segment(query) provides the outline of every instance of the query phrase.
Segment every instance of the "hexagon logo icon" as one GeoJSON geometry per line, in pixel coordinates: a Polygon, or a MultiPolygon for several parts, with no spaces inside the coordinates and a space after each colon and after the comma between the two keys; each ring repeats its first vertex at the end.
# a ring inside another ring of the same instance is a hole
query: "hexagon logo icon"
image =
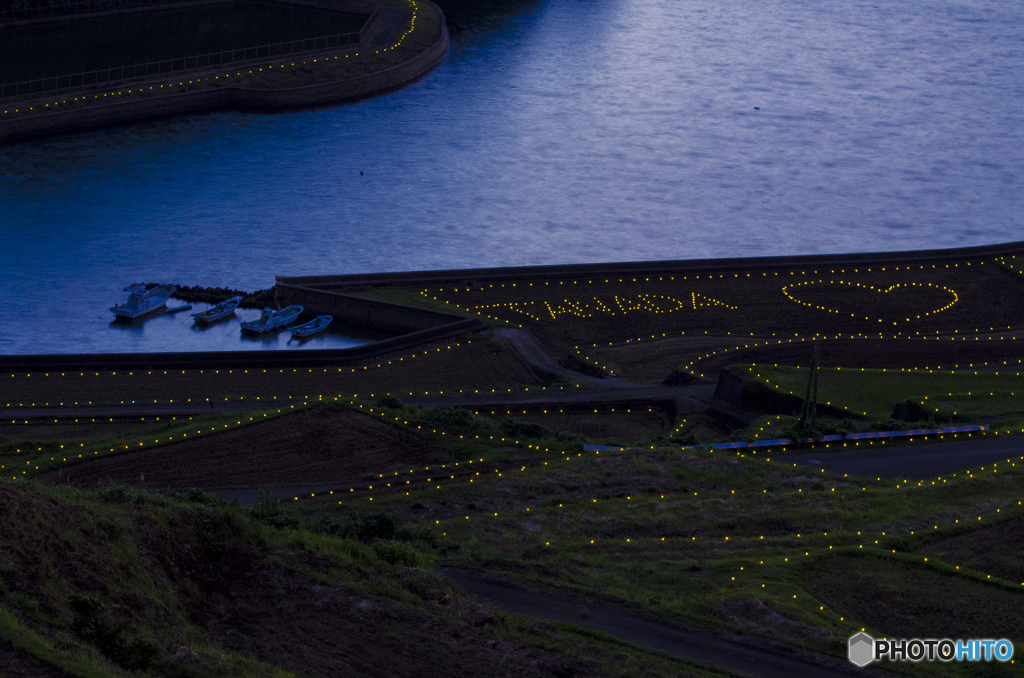
{"type": "Polygon", "coordinates": [[[848,655],[849,661],[859,667],[864,667],[873,661],[874,647],[874,639],[866,634],[862,632],[850,637],[848,644],[848,655]]]}

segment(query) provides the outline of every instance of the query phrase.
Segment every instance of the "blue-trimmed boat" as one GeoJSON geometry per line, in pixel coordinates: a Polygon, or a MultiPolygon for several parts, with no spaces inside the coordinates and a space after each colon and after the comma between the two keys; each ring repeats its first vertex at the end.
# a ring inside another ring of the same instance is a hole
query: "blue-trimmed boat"
{"type": "Polygon", "coordinates": [[[225,317],[234,313],[239,304],[242,300],[243,296],[235,296],[201,312],[191,314],[197,324],[206,324],[225,317]]]}
{"type": "Polygon", "coordinates": [[[333,318],[329,315],[318,316],[313,320],[299,326],[295,327],[290,330],[293,338],[306,338],[318,333],[323,332],[331,322],[333,318]]]}
{"type": "Polygon", "coordinates": [[[285,327],[295,321],[302,312],[304,307],[297,305],[293,305],[280,310],[276,311],[268,307],[263,309],[260,318],[256,320],[241,323],[242,330],[257,333],[262,333],[285,327]]]}

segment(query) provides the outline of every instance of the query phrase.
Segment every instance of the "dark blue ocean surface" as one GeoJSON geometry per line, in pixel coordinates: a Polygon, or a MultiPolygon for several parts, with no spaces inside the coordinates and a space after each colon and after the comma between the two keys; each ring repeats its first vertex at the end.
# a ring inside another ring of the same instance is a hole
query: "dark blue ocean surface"
{"type": "Polygon", "coordinates": [[[110,307],[132,281],[161,281],[255,289],[272,286],[275,275],[905,249],[987,244],[1024,238],[1024,4],[1010,0],[953,0],[820,2],[808,0],[540,0],[447,5],[452,51],[435,71],[399,91],[353,104],[280,114],[216,113],[145,123],[0,148],[0,306],[5,320],[0,353],[147,351],[248,348],[235,335],[191,332],[186,326],[128,332],[110,326],[110,307]]]}

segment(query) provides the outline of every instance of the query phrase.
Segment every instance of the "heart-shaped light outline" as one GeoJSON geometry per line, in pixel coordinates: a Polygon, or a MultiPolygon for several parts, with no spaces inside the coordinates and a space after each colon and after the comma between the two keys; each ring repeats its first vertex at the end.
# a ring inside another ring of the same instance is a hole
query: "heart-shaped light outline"
{"type": "MultiPolygon", "coordinates": [[[[859,283],[841,280],[818,280],[814,281],[806,281],[784,286],[781,291],[787,298],[794,302],[802,305],[831,313],[842,314],[839,310],[816,305],[800,300],[788,291],[792,288],[810,285],[826,284],[831,285],[842,285],[875,291],[881,294],[885,294],[902,287],[928,287],[940,289],[952,295],[953,299],[950,303],[938,309],[907,319],[901,322],[911,322],[916,319],[920,319],[924,316],[934,315],[949,309],[959,301],[958,294],[953,290],[942,285],[930,283],[900,283],[892,285],[885,289],[859,283]]],[[[883,319],[864,316],[865,320],[872,321],[885,322],[883,319]]],[[[858,317],[856,313],[851,313],[850,317],[858,317]]],[[[900,321],[894,321],[893,325],[898,325],[900,321]]]]}

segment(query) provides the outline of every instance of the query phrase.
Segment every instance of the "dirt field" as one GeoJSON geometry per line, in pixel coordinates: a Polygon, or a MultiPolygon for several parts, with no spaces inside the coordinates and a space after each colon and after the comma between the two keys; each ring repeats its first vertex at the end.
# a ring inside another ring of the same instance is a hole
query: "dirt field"
{"type": "Polygon", "coordinates": [[[985,637],[1020,637],[1024,629],[1024,618],[1019,613],[1020,593],[948,575],[919,564],[868,556],[842,555],[823,559],[803,568],[809,593],[828,608],[844,610],[850,617],[867,626],[885,630],[899,638],[927,637],[950,638],[985,637]]]}
{"type": "Polygon", "coordinates": [[[42,476],[43,480],[66,482],[79,486],[93,486],[114,480],[154,489],[201,487],[246,486],[354,481],[371,472],[401,466],[451,460],[449,453],[426,442],[414,434],[360,413],[333,407],[317,407],[263,423],[172,445],[100,459],[74,467],[59,477],[55,472],[42,476]]]}
{"type": "MultiPolygon", "coordinates": [[[[659,384],[672,370],[688,368],[715,380],[721,367],[732,364],[766,363],[797,366],[810,364],[813,350],[812,342],[775,343],[772,338],[698,337],[678,337],[585,349],[581,353],[588,361],[611,370],[624,379],[659,384]]],[[[873,340],[868,339],[819,341],[820,364],[827,367],[900,368],[967,368],[995,372],[1019,372],[1023,366],[1019,361],[1024,355],[1024,335],[1017,340],[983,337],[976,340],[915,340],[907,339],[873,340]]]]}
{"type": "Polygon", "coordinates": [[[974,261],[956,264],[899,266],[826,270],[762,271],[722,275],[705,274],[676,277],[566,280],[531,283],[497,283],[466,287],[429,288],[424,297],[445,301],[464,310],[527,327],[557,355],[576,345],[625,341],[630,338],[686,334],[806,336],[815,334],[933,336],[937,333],[965,333],[1020,325],[1024,312],[1024,278],[994,261],[974,261]]]}
{"type": "Polygon", "coordinates": [[[954,536],[932,544],[918,550],[918,554],[939,559],[945,562],[978,571],[992,574],[1012,582],[1024,582],[1024,560],[1020,557],[1024,549],[1024,520],[1017,519],[1000,523],[988,528],[974,530],[965,534],[954,536]]]}
{"type": "Polygon", "coordinates": [[[134,422],[118,421],[92,424],[60,423],[0,423],[0,450],[7,452],[5,446],[21,441],[65,440],[82,439],[97,436],[117,436],[122,435],[130,438],[144,436],[151,431],[166,426],[166,422],[155,421],[151,416],[151,421],[144,422],[140,419],[134,422]]]}
{"type": "Polygon", "coordinates": [[[479,340],[436,346],[357,367],[351,366],[305,369],[231,370],[195,370],[158,372],[104,372],[1,375],[0,411],[8,406],[97,404],[190,402],[225,399],[251,401],[255,407],[287,403],[312,395],[353,395],[375,397],[390,393],[400,398],[463,389],[499,389],[539,383],[515,352],[500,344],[479,340]]]}
{"type": "MultiPolygon", "coordinates": [[[[730,336],[685,336],[584,348],[578,354],[588,362],[599,365],[624,380],[645,383],[662,383],[668,375],[682,366],[714,352],[736,349],[737,339],[730,336]]],[[[765,343],[775,339],[760,337],[741,339],[745,343],[765,343]]]]}

